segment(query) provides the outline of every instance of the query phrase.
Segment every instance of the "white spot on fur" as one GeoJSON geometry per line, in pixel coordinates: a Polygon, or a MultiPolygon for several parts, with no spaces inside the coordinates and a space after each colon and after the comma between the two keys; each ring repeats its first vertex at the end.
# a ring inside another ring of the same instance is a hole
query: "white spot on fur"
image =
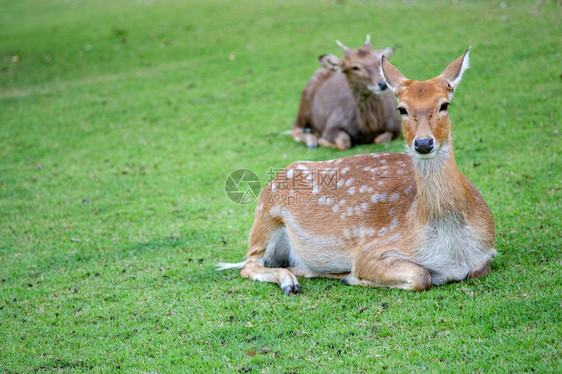
{"type": "Polygon", "coordinates": [[[337,204],[335,204],[332,209],[334,213],[338,213],[339,211],[339,205],[337,204]]]}
{"type": "Polygon", "coordinates": [[[354,178],[350,178],[352,179],[347,180],[345,184],[346,186],[350,186],[354,181],[354,178]]]}
{"type": "Polygon", "coordinates": [[[387,160],[383,159],[379,162],[384,163],[386,163],[386,161],[387,160]]]}
{"type": "Polygon", "coordinates": [[[375,235],[376,231],[374,228],[369,228],[367,231],[367,236],[371,237],[375,235]]]}
{"type": "Polygon", "coordinates": [[[294,175],[294,169],[291,169],[287,170],[287,178],[292,178],[294,175]]]}
{"type": "Polygon", "coordinates": [[[383,185],[383,181],[382,180],[378,182],[378,185],[383,185]]]}
{"type": "Polygon", "coordinates": [[[319,186],[314,182],[313,184],[312,191],[313,194],[318,194],[320,190],[319,186]]]}
{"type": "Polygon", "coordinates": [[[343,199],[339,201],[339,205],[343,206],[343,204],[344,206],[346,201],[347,200],[343,199]]]}
{"type": "Polygon", "coordinates": [[[376,245],[382,244],[383,245],[387,245],[393,242],[396,242],[401,236],[400,234],[396,234],[391,237],[387,239],[375,239],[368,243],[366,247],[366,249],[368,249],[376,245]]]}
{"type": "Polygon", "coordinates": [[[347,216],[351,216],[350,217],[353,215],[353,211],[352,207],[348,207],[347,210],[347,216]]]}
{"type": "Polygon", "coordinates": [[[384,202],[387,200],[388,196],[388,194],[386,193],[379,193],[371,196],[371,199],[373,203],[384,202]]]}
{"type": "Polygon", "coordinates": [[[398,240],[399,238],[400,240],[401,234],[396,234],[394,235],[388,239],[389,243],[392,242],[394,242],[398,240]]]}
{"type": "Polygon", "coordinates": [[[390,195],[390,201],[392,202],[396,201],[399,197],[399,193],[394,193],[390,195]]]}
{"type": "Polygon", "coordinates": [[[343,186],[343,185],[345,181],[344,179],[340,179],[337,183],[337,187],[339,187],[343,186]]]}
{"type": "Polygon", "coordinates": [[[383,227],[379,230],[378,234],[379,238],[381,236],[383,236],[387,234],[389,229],[387,227],[383,227]]]}
{"type": "Polygon", "coordinates": [[[359,190],[360,193],[365,193],[367,191],[367,187],[366,185],[362,185],[359,190]]]}
{"type": "Polygon", "coordinates": [[[368,204],[367,202],[363,202],[361,205],[362,209],[364,210],[362,211],[367,211],[368,209],[368,204]]]}
{"type": "Polygon", "coordinates": [[[355,187],[350,187],[352,188],[348,189],[348,193],[351,195],[353,195],[355,192],[355,187]]]}
{"type": "Polygon", "coordinates": [[[395,230],[397,226],[398,222],[398,219],[396,218],[395,217],[392,221],[390,228],[390,230],[391,232],[395,230]]]}
{"type": "Polygon", "coordinates": [[[342,175],[346,174],[350,169],[349,167],[346,167],[342,169],[341,172],[342,175]]]}
{"type": "Polygon", "coordinates": [[[395,172],[399,175],[400,175],[404,174],[404,170],[400,169],[395,172]]]}
{"type": "Polygon", "coordinates": [[[346,226],[344,229],[344,236],[349,239],[351,237],[351,233],[349,229],[346,226]]]}

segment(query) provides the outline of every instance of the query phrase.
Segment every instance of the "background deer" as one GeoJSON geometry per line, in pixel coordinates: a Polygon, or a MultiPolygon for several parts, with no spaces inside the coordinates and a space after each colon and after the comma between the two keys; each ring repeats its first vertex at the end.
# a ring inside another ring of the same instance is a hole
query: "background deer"
{"type": "Polygon", "coordinates": [[[347,285],[365,285],[400,288],[418,291],[449,282],[485,276],[490,272],[490,261],[494,255],[495,228],[492,215],[477,189],[457,168],[452,148],[451,127],[448,112],[449,103],[468,65],[469,50],[448,66],[438,77],[422,82],[408,79],[382,56],[381,71],[388,85],[396,93],[408,153],[379,153],[353,156],[324,162],[297,162],[290,165],[263,191],[257,204],[246,261],[236,264],[218,264],[223,268],[241,268],[241,276],[260,281],[278,283],[286,294],[301,292],[296,276],[338,278],[347,285]],[[323,178],[330,173],[337,176],[337,182],[323,178]]]}
{"type": "Polygon", "coordinates": [[[400,123],[395,111],[395,99],[379,72],[380,59],[383,54],[390,56],[395,49],[389,48],[373,51],[368,34],[367,39],[362,48],[354,50],[336,41],[343,50],[345,55],[341,59],[332,54],[319,56],[319,60],[324,67],[316,71],[303,91],[294,128],[292,132],[293,139],[307,143],[308,147],[325,146],[346,150],[354,144],[380,143],[389,141],[400,133],[400,123]]]}

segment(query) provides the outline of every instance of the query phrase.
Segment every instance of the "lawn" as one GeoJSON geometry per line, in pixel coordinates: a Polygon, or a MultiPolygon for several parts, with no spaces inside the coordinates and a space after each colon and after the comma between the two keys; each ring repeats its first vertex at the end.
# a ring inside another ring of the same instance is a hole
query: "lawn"
{"type": "Polygon", "coordinates": [[[561,114],[562,8],[557,1],[237,1],[139,1],[0,0],[0,372],[21,373],[61,370],[65,372],[300,372],[559,372],[562,362],[562,267],[561,114]],[[292,127],[302,88],[318,66],[317,55],[340,52],[335,39],[355,48],[362,44],[369,32],[375,47],[397,47],[390,60],[409,78],[426,79],[437,75],[471,44],[471,69],[465,73],[450,109],[458,168],[480,189],[496,220],[498,255],[487,278],[443,286],[422,292],[344,286],[336,280],[302,279],[303,294],[286,297],[276,285],[247,281],[234,270],[216,272],[215,263],[242,261],[256,203],[241,205],[229,200],[224,185],[229,173],[242,167],[256,172],[264,186],[273,171],[295,160],[322,160],[354,154],[405,150],[402,137],[386,145],[365,145],[342,152],[329,149],[309,150],[281,133],[292,127]]]}

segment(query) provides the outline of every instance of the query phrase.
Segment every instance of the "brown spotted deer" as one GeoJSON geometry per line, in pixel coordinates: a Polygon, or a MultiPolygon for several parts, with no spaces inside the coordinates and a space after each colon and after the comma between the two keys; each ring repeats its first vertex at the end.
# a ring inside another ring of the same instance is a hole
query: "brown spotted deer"
{"type": "Polygon", "coordinates": [[[361,48],[354,50],[336,41],[344,52],[344,57],[340,59],[334,55],[323,55],[318,58],[323,67],[316,71],[303,91],[292,135],[294,140],[307,143],[308,147],[325,146],[345,150],[356,144],[379,143],[387,142],[400,134],[400,122],[395,110],[396,101],[392,93],[388,89],[379,69],[380,59],[383,54],[390,56],[395,49],[373,50],[368,34],[366,41],[361,48]]]}
{"type": "Polygon", "coordinates": [[[390,287],[422,291],[434,285],[486,276],[490,271],[490,262],[494,255],[495,227],[490,211],[476,187],[458,170],[453,152],[450,122],[448,112],[450,101],[469,62],[469,49],[452,63],[438,77],[425,81],[409,80],[382,56],[381,71],[388,85],[396,94],[408,153],[378,153],[352,156],[324,162],[297,162],[290,165],[265,188],[257,204],[254,223],[249,236],[249,249],[245,261],[237,264],[222,264],[221,268],[241,268],[241,276],[260,281],[278,283],[286,294],[301,292],[297,277],[323,277],[340,279],[344,284],[390,287]]]}

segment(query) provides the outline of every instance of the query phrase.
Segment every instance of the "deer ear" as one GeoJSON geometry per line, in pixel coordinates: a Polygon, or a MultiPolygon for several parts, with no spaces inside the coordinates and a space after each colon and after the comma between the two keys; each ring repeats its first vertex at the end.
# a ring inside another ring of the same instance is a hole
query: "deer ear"
{"type": "Polygon", "coordinates": [[[449,98],[452,98],[453,94],[461,80],[463,74],[469,67],[469,55],[471,48],[470,46],[464,54],[451,63],[441,74],[439,77],[445,80],[448,84],[449,98]]]}
{"type": "Polygon", "coordinates": [[[389,48],[381,49],[376,51],[378,54],[383,55],[387,58],[388,58],[394,53],[395,49],[394,47],[387,47],[389,48]]]}
{"type": "Polygon", "coordinates": [[[381,56],[380,70],[381,74],[385,80],[389,88],[395,93],[398,89],[407,79],[403,74],[386,59],[385,55],[381,56]]]}
{"type": "Polygon", "coordinates": [[[322,55],[318,57],[318,59],[322,65],[324,67],[328,69],[333,71],[337,71],[339,70],[341,65],[340,60],[338,57],[332,54],[325,54],[327,55],[322,55]]]}

